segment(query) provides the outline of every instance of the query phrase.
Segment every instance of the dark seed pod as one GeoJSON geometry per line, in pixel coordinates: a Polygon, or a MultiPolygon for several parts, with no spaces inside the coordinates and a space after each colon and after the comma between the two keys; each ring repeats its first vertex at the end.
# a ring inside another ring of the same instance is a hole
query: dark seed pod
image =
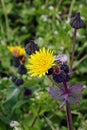
{"type": "Polygon", "coordinates": [[[25,68],[24,64],[20,64],[20,66],[18,68],[18,73],[22,75],[27,73],[27,69],[25,68]]]}
{"type": "Polygon", "coordinates": [[[45,74],[47,75],[51,75],[53,72],[53,68],[51,68],[47,71],[49,72],[45,74]]]}
{"type": "Polygon", "coordinates": [[[64,64],[62,65],[61,65],[60,69],[64,71],[65,73],[69,73],[69,69],[68,65],[64,64]]]}
{"type": "Polygon", "coordinates": [[[14,81],[15,85],[19,86],[23,84],[24,83],[23,79],[16,79],[15,83],[14,81]]]}
{"type": "Polygon", "coordinates": [[[16,76],[12,76],[11,80],[14,82],[16,81],[17,77],[16,76]]]}
{"type": "Polygon", "coordinates": [[[31,89],[25,89],[24,94],[24,96],[28,97],[32,95],[32,93],[31,89]]]}
{"type": "Polygon", "coordinates": [[[39,51],[39,48],[37,44],[32,40],[30,42],[26,44],[25,49],[25,50],[28,55],[32,55],[30,54],[35,53],[35,51],[39,51]]]}
{"type": "Polygon", "coordinates": [[[72,16],[70,23],[71,27],[75,28],[76,29],[85,28],[85,25],[83,21],[80,16],[80,15],[79,11],[73,18],[72,16]]]}

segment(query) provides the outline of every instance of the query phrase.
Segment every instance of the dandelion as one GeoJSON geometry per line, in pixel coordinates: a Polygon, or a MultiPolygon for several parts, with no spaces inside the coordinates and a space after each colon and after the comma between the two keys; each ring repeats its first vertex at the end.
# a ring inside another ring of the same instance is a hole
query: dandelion
{"type": "Polygon", "coordinates": [[[9,46],[7,47],[14,57],[16,57],[25,56],[26,54],[25,50],[23,50],[25,49],[19,46],[9,46]]]}
{"type": "Polygon", "coordinates": [[[49,50],[50,49],[46,50],[45,48],[41,48],[43,49],[40,49],[40,51],[36,51],[36,53],[31,55],[28,61],[29,61],[29,64],[26,66],[28,70],[31,70],[27,73],[31,73],[31,78],[33,76],[37,76],[41,77],[47,73],[48,73],[48,70],[53,66],[54,66],[55,57],[51,56],[53,55],[53,51],[49,50]]]}

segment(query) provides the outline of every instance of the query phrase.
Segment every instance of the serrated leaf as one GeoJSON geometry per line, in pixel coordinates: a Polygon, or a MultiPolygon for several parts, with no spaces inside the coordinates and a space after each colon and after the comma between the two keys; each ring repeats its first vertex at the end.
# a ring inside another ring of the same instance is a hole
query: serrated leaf
{"type": "Polygon", "coordinates": [[[9,118],[5,116],[0,114],[0,120],[4,122],[5,124],[9,124],[10,123],[10,119],[9,118]]]}

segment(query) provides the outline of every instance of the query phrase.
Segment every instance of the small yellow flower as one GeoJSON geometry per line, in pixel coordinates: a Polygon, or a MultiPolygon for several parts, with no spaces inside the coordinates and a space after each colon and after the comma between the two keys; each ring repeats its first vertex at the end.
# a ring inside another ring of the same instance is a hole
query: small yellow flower
{"type": "Polygon", "coordinates": [[[48,49],[47,51],[45,48],[41,48],[43,49],[40,49],[40,51],[36,51],[36,53],[31,55],[29,59],[28,58],[29,64],[25,67],[27,67],[27,69],[31,70],[27,73],[31,73],[31,77],[36,76],[42,77],[42,76],[46,74],[44,73],[47,73],[50,68],[54,65],[55,58],[52,56],[53,53],[54,52],[48,49]]]}
{"type": "Polygon", "coordinates": [[[7,47],[9,50],[13,55],[15,57],[25,56],[26,54],[25,50],[23,50],[25,49],[19,46],[9,46],[7,47]]]}

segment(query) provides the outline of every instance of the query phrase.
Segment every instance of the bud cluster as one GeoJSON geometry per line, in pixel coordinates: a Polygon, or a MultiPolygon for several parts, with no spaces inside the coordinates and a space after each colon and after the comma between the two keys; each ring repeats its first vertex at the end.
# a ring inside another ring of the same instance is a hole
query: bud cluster
{"type": "MultiPolygon", "coordinates": [[[[13,66],[17,67],[18,71],[17,72],[21,75],[23,75],[27,73],[27,70],[25,66],[26,58],[26,56],[25,55],[21,55],[20,57],[20,55],[16,57],[16,56],[13,55],[13,57],[12,62],[13,66]]],[[[39,48],[37,44],[33,42],[35,41],[31,40],[30,42],[26,44],[25,49],[25,51],[28,55],[32,55],[31,54],[36,52],[34,51],[39,51],[39,48]]],[[[20,78],[15,77],[17,76],[12,76],[12,81],[16,86],[20,86],[24,84],[24,80],[20,78]]],[[[24,92],[24,96],[26,97],[28,97],[33,94],[32,93],[31,89],[25,89],[24,92]]]]}
{"type": "Polygon", "coordinates": [[[69,70],[69,66],[67,64],[67,56],[64,54],[59,54],[56,58],[55,62],[55,66],[54,67],[49,69],[48,71],[49,72],[45,74],[48,75],[52,75],[53,80],[57,83],[59,83],[68,82],[70,79],[69,70]]]}

